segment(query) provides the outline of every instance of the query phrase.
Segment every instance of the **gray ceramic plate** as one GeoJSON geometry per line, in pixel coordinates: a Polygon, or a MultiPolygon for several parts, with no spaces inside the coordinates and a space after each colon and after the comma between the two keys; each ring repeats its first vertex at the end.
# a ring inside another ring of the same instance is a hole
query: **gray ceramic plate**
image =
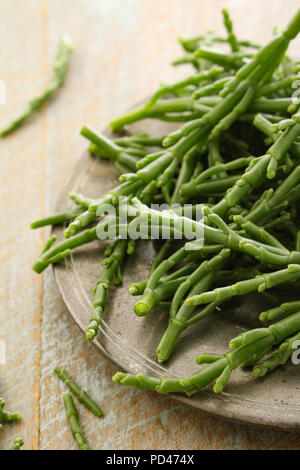
{"type": "MultiPolygon", "coordinates": [[[[221,353],[227,351],[229,340],[249,326],[255,326],[257,313],[265,307],[258,304],[257,298],[251,297],[234,312],[223,312],[208,318],[185,331],[168,363],[161,365],[156,360],[155,349],[167,324],[167,313],[158,311],[152,312],[148,317],[140,318],[133,313],[133,306],[136,299],[127,292],[127,287],[132,281],[146,279],[153,253],[152,243],[145,241],[138,244],[137,254],[128,259],[123,280],[123,287],[112,288],[109,295],[104,320],[94,344],[108,358],[124,370],[134,373],[146,373],[154,375],[188,376],[198,369],[193,358],[201,352],[210,352],[221,353]]],[[[296,430],[300,430],[300,368],[290,364],[281,368],[263,379],[254,379],[249,372],[239,370],[235,371],[225,393],[217,395],[207,388],[190,398],[179,395],[170,397],[216,416],[251,424],[296,430]]],[[[92,308],[92,289],[100,273],[105,243],[101,241],[76,249],[66,261],[55,266],[54,270],[57,282],[64,300],[74,320],[83,331],[88,323],[92,308]]],[[[72,204],[68,200],[68,193],[72,189],[94,198],[100,197],[117,183],[117,174],[110,163],[92,158],[86,153],[74,169],[72,177],[64,189],[56,208],[61,211],[72,204]]],[[[154,121],[145,121],[130,127],[133,133],[148,132],[153,135],[164,135],[172,130],[172,125],[159,123],[154,121]]],[[[55,228],[55,234],[62,238],[63,228],[55,228]]]]}

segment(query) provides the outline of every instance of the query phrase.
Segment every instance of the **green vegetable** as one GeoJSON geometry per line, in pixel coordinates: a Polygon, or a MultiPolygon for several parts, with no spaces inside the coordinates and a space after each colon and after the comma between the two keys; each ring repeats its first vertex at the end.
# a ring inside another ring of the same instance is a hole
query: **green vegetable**
{"type": "Polygon", "coordinates": [[[241,215],[237,215],[233,217],[234,222],[243,229],[251,236],[255,239],[265,244],[280,248],[280,249],[287,250],[277,239],[277,238],[272,235],[266,231],[264,227],[258,226],[252,222],[246,219],[241,215]]]}
{"type": "Polygon", "coordinates": [[[247,294],[254,291],[263,292],[267,289],[271,288],[281,283],[295,280],[300,277],[300,265],[289,265],[287,269],[264,274],[251,279],[239,282],[233,285],[215,289],[214,291],[209,291],[202,294],[191,297],[186,300],[186,305],[200,305],[200,304],[218,301],[219,302],[226,300],[234,296],[247,294]]]}
{"type": "Polygon", "coordinates": [[[69,422],[71,431],[74,439],[78,445],[80,450],[88,450],[90,449],[84,437],[82,428],[81,427],[79,421],[78,411],[77,410],[71,394],[67,393],[63,395],[63,400],[65,408],[67,418],[69,422]]]}
{"type": "Polygon", "coordinates": [[[228,34],[228,41],[231,47],[232,52],[235,52],[239,50],[239,46],[237,38],[233,31],[233,28],[232,21],[229,15],[229,12],[224,8],[222,11],[224,24],[227,30],[228,34]]]}
{"type": "Polygon", "coordinates": [[[223,68],[215,66],[209,70],[201,72],[195,75],[192,75],[186,79],[180,81],[172,85],[166,86],[161,87],[153,96],[146,105],[150,109],[157,101],[161,97],[169,93],[174,93],[176,90],[181,89],[189,85],[198,85],[202,81],[213,79],[219,76],[223,72],[223,68]]]}
{"type": "Polygon", "coordinates": [[[4,412],[5,402],[3,398],[0,398],[0,431],[2,428],[2,424],[6,422],[18,421],[22,419],[21,415],[17,414],[19,413],[16,413],[4,412]]]}
{"type": "Polygon", "coordinates": [[[54,371],[63,382],[65,383],[78,399],[81,403],[85,405],[87,409],[88,409],[95,415],[99,417],[103,416],[103,412],[101,409],[89,396],[86,391],[81,389],[77,383],[70,377],[66,371],[58,366],[54,367],[54,371]]]}
{"type": "Polygon", "coordinates": [[[155,292],[155,288],[157,287],[159,281],[164,274],[184,258],[186,254],[184,248],[181,248],[166,260],[162,261],[154,270],[150,276],[143,294],[142,298],[135,305],[134,309],[135,313],[139,316],[144,316],[148,314],[151,309],[155,304],[157,300],[157,296],[155,292]]]}
{"type": "Polygon", "coordinates": [[[203,47],[197,49],[194,54],[195,59],[203,58],[213,63],[215,63],[225,67],[229,69],[239,69],[243,64],[246,58],[252,57],[252,54],[248,54],[244,53],[236,52],[228,54],[220,52],[217,52],[208,48],[203,47]]]}
{"type": "Polygon", "coordinates": [[[263,377],[268,373],[272,371],[279,366],[286,364],[300,343],[300,332],[294,336],[283,342],[278,348],[274,350],[270,356],[261,364],[254,366],[252,373],[254,377],[263,377]]]}
{"type": "MultiPolygon", "coordinates": [[[[196,50],[198,46],[201,42],[207,42],[208,39],[210,43],[222,43],[220,44],[226,43],[229,41],[228,37],[226,38],[218,36],[212,31],[210,31],[205,35],[201,35],[193,38],[187,39],[179,38],[179,41],[182,47],[188,52],[192,52],[196,50]]],[[[247,40],[238,40],[238,45],[243,47],[247,47],[256,49],[260,49],[260,45],[247,40]]],[[[225,20],[223,11],[222,10],[223,15],[223,19],[225,20]]],[[[228,32],[227,25],[225,26],[228,32]]]]}
{"type": "Polygon", "coordinates": [[[281,317],[289,316],[290,315],[300,310],[300,301],[290,301],[292,302],[287,302],[283,303],[278,307],[276,307],[261,313],[259,317],[259,319],[263,322],[268,322],[276,320],[281,317]]]}
{"type": "MultiPolygon", "coordinates": [[[[293,128],[287,129],[269,149],[267,153],[254,161],[250,163],[242,177],[233,185],[224,198],[215,205],[214,212],[222,216],[226,215],[226,212],[233,206],[239,203],[245,196],[258,187],[265,181],[267,176],[271,177],[275,176],[278,163],[283,157],[293,143],[300,130],[300,126],[297,130],[296,125],[293,128]]],[[[252,221],[256,221],[251,216],[252,221]]]]}
{"type": "MultiPolygon", "coordinates": [[[[225,354],[201,354],[197,359],[198,364],[209,364],[186,379],[117,373],[114,382],[155,390],[161,393],[182,392],[192,394],[214,381],[214,392],[221,393],[236,367],[254,366],[253,375],[261,376],[287,362],[293,353],[292,340],[300,334],[300,302],[290,296],[300,285],[300,230],[298,202],[300,198],[300,106],[292,92],[300,66],[285,54],[289,44],[300,31],[300,9],[296,13],[287,27],[263,47],[237,38],[227,10],[222,10],[227,37],[218,36],[212,32],[189,39],[179,39],[186,55],[175,63],[191,63],[197,71],[172,84],[162,85],[144,104],[114,120],[110,125],[113,132],[147,118],[180,123],[177,129],[167,135],[158,137],[145,134],[131,135],[127,133],[111,139],[84,126],[80,132],[89,142],[90,154],[112,161],[120,173],[119,185],[94,201],[74,192],[70,197],[79,207],[33,222],[32,227],[67,222],[65,240],[55,243],[55,236],[49,239],[33,267],[36,272],[42,272],[48,265],[64,259],[78,246],[100,239],[113,239],[105,253],[104,267],[94,290],[93,312],[85,335],[90,340],[96,336],[102,319],[109,287],[113,283],[120,284],[126,255],[132,255],[139,242],[135,235],[148,240],[162,239],[161,245],[153,259],[147,279],[132,279],[128,289],[131,295],[139,296],[133,310],[139,316],[147,316],[152,309],[162,308],[169,317],[168,326],[156,348],[159,362],[168,360],[176,346],[180,350],[180,337],[183,331],[215,312],[221,304],[234,297],[257,291],[270,304],[259,318],[271,326],[246,332],[230,341],[231,351],[225,354]],[[218,42],[225,46],[221,52],[215,48],[218,42]],[[124,196],[128,198],[126,208],[121,203],[124,196]],[[158,208],[152,204],[169,204],[158,208]],[[188,216],[185,204],[189,206],[188,216]]],[[[199,348],[203,338],[199,334],[199,348]]]]}
{"type": "Polygon", "coordinates": [[[153,377],[141,374],[136,375],[118,372],[114,375],[113,380],[116,383],[133,386],[143,389],[155,390],[160,393],[165,393],[184,392],[189,396],[208,385],[215,380],[214,393],[221,393],[229,380],[232,371],[241,365],[252,363],[258,360],[270,350],[274,344],[280,343],[287,337],[295,333],[300,327],[300,311],[293,315],[267,328],[261,328],[244,333],[230,341],[230,351],[223,355],[201,355],[196,358],[196,363],[203,364],[208,359],[209,365],[201,369],[188,378],[162,377],[153,377]]]}
{"type": "MultiPolygon", "coordinates": [[[[209,222],[215,224],[219,230],[211,227],[210,225],[188,219],[167,211],[161,212],[151,209],[140,203],[137,198],[133,198],[132,203],[136,209],[136,213],[142,223],[144,218],[147,222],[152,220],[158,220],[161,225],[170,223],[176,226],[177,230],[182,230],[184,226],[194,230],[198,227],[203,230],[203,234],[205,239],[211,242],[220,244],[235,251],[238,251],[253,256],[257,259],[266,263],[277,265],[300,264],[300,253],[294,251],[292,252],[269,245],[265,245],[256,241],[242,237],[233,230],[216,214],[211,211],[208,207],[204,207],[204,212],[209,222]]],[[[156,285],[160,276],[184,258],[186,249],[197,249],[197,241],[187,243],[184,250],[183,248],[163,263],[159,271],[153,273],[149,280],[149,286],[156,285]]]]}
{"type": "Polygon", "coordinates": [[[70,57],[73,47],[70,38],[66,36],[63,36],[60,41],[58,50],[54,64],[53,76],[44,92],[36,98],[30,101],[27,109],[20,117],[15,120],[7,127],[0,131],[0,137],[4,137],[11,133],[22,125],[26,120],[43,106],[55,92],[60,87],[64,84],[69,64],[70,57]]]}
{"type": "Polygon", "coordinates": [[[168,327],[161,340],[156,351],[160,362],[165,361],[168,359],[175,344],[177,339],[186,328],[195,322],[196,317],[198,321],[211,313],[216,309],[217,304],[210,305],[206,311],[202,313],[201,318],[196,314],[195,318],[190,318],[194,310],[194,308],[182,303],[184,297],[190,290],[190,296],[204,291],[210,286],[214,279],[215,273],[223,264],[230,254],[230,250],[226,249],[208,261],[205,261],[183,282],[177,290],[173,298],[170,309],[170,318],[168,327]]]}
{"type": "Polygon", "coordinates": [[[72,249],[74,248],[93,241],[97,239],[97,227],[90,229],[88,229],[76,235],[69,239],[63,241],[58,244],[53,248],[46,246],[47,249],[41,254],[32,267],[35,272],[40,273],[50,264],[58,262],[70,255],[72,249]]]}
{"type": "Polygon", "coordinates": [[[291,39],[295,37],[299,31],[300,27],[300,15],[298,11],[287,29],[279,36],[273,40],[266,46],[261,49],[249,62],[238,70],[234,79],[223,89],[221,93],[224,97],[214,108],[201,118],[192,121],[185,124],[178,130],[168,136],[162,144],[167,147],[173,144],[196,129],[201,128],[207,132],[212,132],[210,136],[215,137],[230,127],[240,114],[245,112],[253,100],[256,90],[261,82],[265,79],[266,72],[271,75],[278,65],[277,57],[282,57],[286,50],[291,39]]]}
{"type": "Polygon", "coordinates": [[[81,132],[81,134],[92,142],[96,147],[97,151],[101,151],[100,156],[103,153],[105,157],[110,159],[114,162],[117,162],[127,168],[131,171],[136,171],[136,159],[126,152],[125,152],[123,148],[114,143],[109,139],[102,134],[96,134],[90,129],[84,127],[81,132]]]}
{"type": "Polygon", "coordinates": [[[35,221],[30,224],[30,227],[33,229],[40,228],[44,226],[50,225],[54,225],[63,224],[63,223],[74,219],[83,213],[84,209],[80,207],[71,210],[51,215],[35,221]]]}
{"type": "Polygon", "coordinates": [[[85,227],[102,215],[106,211],[109,204],[113,204],[115,200],[122,196],[127,196],[136,191],[141,187],[141,181],[127,181],[114,188],[114,189],[98,200],[91,203],[88,209],[75,218],[73,222],[71,222],[65,231],[64,236],[68,238],[75,235],[79,232],[81,228],[85,227]]]}
{"type": "Polygon", "coordinates": [[[111,283],[120,284],[122,280],[121,270],[127,250],[128,240],[117,240],[109,252],[105,251],[109,256],[103,260],[103,264],[105,264],[105,268],[102,273],[93,291],[94,296],[93,311],[89,324],[86,329],[86,339],[92,340],[97,335],[100,323],[101,323],[104,311],[107,291],[111,283]]]}
{"type": "Polygon", "coordinates": [[[14,442],[14,444],[11,450],[20,450],[21,448],[24,444],[24,442],[22,438],[16,438],[14,442]]]}
{"type": "Polygon", "coordinates": [[[54,225],[61,224],[68,221],[75,219],[85,211],[92,204],[93,200],[82,195],[78,193],[71,192],[69,196],[79,207],[71,210],[67,210],[67,211],[42,218],[31,223],[30,227],[33,229],[39,228],[48,225],[54,225]]]}

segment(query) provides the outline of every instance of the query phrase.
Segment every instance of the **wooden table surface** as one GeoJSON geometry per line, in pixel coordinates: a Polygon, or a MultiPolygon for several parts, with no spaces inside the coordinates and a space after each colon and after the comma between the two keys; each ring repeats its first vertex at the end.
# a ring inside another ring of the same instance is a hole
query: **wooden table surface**
{"type": "MultiPolygon", "coordinates": [[[[5,426],[1,434],[0,449],[9,448],[16,436],[23,436],[25,443],[24,449],[76,449],[66,421],[62,400],[64,387],[53,373],[53,366],[60,363],[101,404],[106,417],[98,420],[80,405],[81,422],[88,442],[95,449],[299,449],[299,435],[248,427],[207,416],[154,393],[119,387],[110,381],[116,368],[87,341],[72,320],[62,301],[50,269],[40,276],[31,271],[30,265],[41,250],[49,230],[30,231],[29,222],[53,210],[59,192],[68,179],[87,144],[78,134],[82,125],[87,124],[100,130],[113,118],[152,92],[161,80],[172,81],[187,71],[175,70],[168,64],[181,53],[175,38],[180,35],[192,35],[210,29],[222,30],[221,6],[230,8],[238,33],[245,38],[261,41],[271,38],[273,25],[284,26],[299,6],[299,0],[224,0],[45,0],[3,0],[0,4],[1,30],[1,80],[6,83],[7,102],[1,105],[0,126],[4,125],[22,110],[27,100],[44,87],[49,76],[59,36],[66,31],[73,39],[75,48],[66,85],[38,116],[16,133],[1,142],[0,171],[0,196],[1,206],[0,233],[0,339],[6,345],[6,364],[0,365],[0,394],[7,402],[7,408],[22,413],[23,422],[5,426]]],[[[300,41],[293,43],[293,51],[297,50],[300,41]]]]}

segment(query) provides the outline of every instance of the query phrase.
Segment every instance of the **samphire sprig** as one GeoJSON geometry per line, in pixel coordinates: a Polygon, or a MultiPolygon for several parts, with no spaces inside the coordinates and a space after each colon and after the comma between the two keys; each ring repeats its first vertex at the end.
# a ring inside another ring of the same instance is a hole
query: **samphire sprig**
{"type": "Polygon", "coordinates": [[[300,332],[291,337],[286,340],[276,349],[260,364],[254,365],[252,373],[254,377],[264,377],[268,373],[280,366],[286,364],[296,350],[300,344],[300,332]]]}
{"type": "Polygon", "coordinates": [[[94,299],[93,302],[93,312],[86,330],[86,339],[91,340],[97,335],[100,323],[101,323],[104,311],[107,293],[108,289],[112,282],[118,286],[122,281],[122,268],[125,257],[128,252],[129,244],[127,240],[118,239],[114,243],[107,248],[105,254],[108,256],[104,259],[103,263],[105,267],[93,290],[94,299]]]}
{"type": "Polygon", "coordinates": [[[65,408],[66,416],[69,422],[70,428],[72,435],[78,446],[80,450],[88,450],[90,449],[87,443],[83,434],[83,431],[80,425],[78,412],[71,394],[67,393],[63,395],[63,400],[65,408]]]}
{"type": "Polygon", "coordinates": [[[65,370],[60,368],[59,366],[55,366],[54,371],[58,376],[67,386],[74,394],[76,396],[80,403],[84,404],[84,406],[92,412],[95,416],[100,417],[103,415],[103,411],[91,398],[85,390],[81,389],[79,385],[71,378],[65,370]]]}
{"type": "Polygon", "coordinates": [[[5,402],[3,398],[0,398],[0,431],[2,428],[2,424],[6,422],[18,421],[22,419],[21,415],[17,413],[12,413],[4,411],[5,403],[5,402]]]}
{"type": "MultiPolygon", "coordinates": [[[[126,255],[134,252],[138,240],[130,239],[133,228],[145,239],[164,238],[162,245],[153,259],[147,279],[133,279],[129,287],[130,294],[138,296],[133,312],[142,318],[158,307],[169,313],[168,325],[156,350],[159,362],[168,360],[176,346],[180,352],[180,337],[184,330],[212,314],[217,319],[222,304],[236,297],[256,292],[269,303],[259,318],[268,327],[248,331],[230,342],[230,351],[224,354],[202,354],[196,358],[198,365],[208,363],[189,378],[152,377],[119,373],[114,378],[114,382],[155,390],[161,393],[184,392],[189,395],[215,381],[214,392],[221,392],[237,366],[254,366],[253,374],[261,376],[287,362],[292,354],[291,340],[298,337],[300,330],[299,301],[289,294],[299,287],[300,267],[300,231],[298,202],[300,198],[300,127],[299,104],[292,92],[300,66],[287,56],[287,47],[300,31],[300,9],[296,13],[290,23],[267,44],[261,47],[237,37],[229,12],[222,10],[227,37],[210,33],[180,41],[186,55],[176,63],[191,63],[197,71],[172,84],[163,85],[143,104],[113,121],[110,128],[115,131],[147,118],[179,123],[177,129],[170,133],[160,132],[158,137],[144,133],[135,135],[128,133],[110,138],[84,125],[80,133],[89,141],[90,153],[115,165],[120,173],[119,184],[105,194],[100,192],[97,199],[92,200],[73,192],[71,198],[79,207],[36,221],[31,227],[36,228],[49,224],[66,223],[63,241],[56,242],[52,235],[32,268],[41,273],[48,265],[62,261],[76,248],[99,239],[99,228],[114,239],[105,254],[104,265],[94,290],[93,311],[86,332],[87,339],[93,339],[97,334],[105,307],[109,285],[120,282],[126,255]],[[128,197],[127,222],[120,221],[120,202],[123,197],[128,197]],[[110,219],[106,217],[108,204],[114,206],[116,216],[110,219]],[[185,217],[184,204],[192,206],[192,216],[185,217]],[[223,44],[224,50],[215,49],[216,44],[223,44]],[[200,207],[203,218],[196,218],[200,207]],[[153,203],[169,205],[158,208],[153,203]],[[202,234],[193,238],[186,234],[202,234]],[[165,241],[166,228],[169,240],[165,241]]],[[[203,349],[199,334],[199,350],[203,349]]]]}
{"type": "Polygon", "coordinates": [[[233,370],[242,365],[248,365],[259,360],[271,349],[273,345],[284,341],[287,337],[292,335],[300,329],[300,312],[298,312],[279,322],[272,325],[268,328],[261,328],[243,333],[230,341],[230,351],[222,355],[201,354],[195,359],[198,364],[209,363],[206,367],[202,368],[191,376],[187,378],[167,377],[153,377],[142,374],[135,375],[127,373],[123,373],[119,372],[114,375],[113,381],[120,384],[134,386],[141,389],[155,390],[160,393],[167,393],[182,392],[189,396],[200,390],[215,380],[214,393],[221,393],[229,380],[233,370]]]}
{"type": "Polygon", "coordinates": [[[16,438],[14,442],[13,446],[11,450],[20,450],[21,448],[24,444],[24,442],[22,438],[16,438]]]}

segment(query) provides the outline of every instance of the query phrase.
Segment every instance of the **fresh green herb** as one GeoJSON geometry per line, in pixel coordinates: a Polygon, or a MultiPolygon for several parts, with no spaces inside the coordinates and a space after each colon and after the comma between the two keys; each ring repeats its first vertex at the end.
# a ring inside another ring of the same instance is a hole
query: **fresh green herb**
{"type": "MultiPolygon", "coordinates": [[[[163,238],[165,229],[169,229],[169,240],[163,242],[153,260],[147,280],[132,279],[129,293],[139,297],[133,308],[137,316],[147,316],[154,307],[169,311],[169,322],[156,350],[159,362],[169,359],[182,333],[186,329],[217,311],[219,305],[234,297],[256,292],[271,304],[259,317],[269,327],[250,330],[231,340],[229,352],[221,355],[205,353],[197,357],[197,364],[209,364],[190,377],[182,379],[118,373],[113,377],[115,382],[161,393],[184,392],[190,395],[215,381],[214,392],[222,392],[236,367],[252,366],[254,376],[261,376],[287,362],[293,353],[293,342],[300,337],[300,304],[295,286],[299,286],[300,270],[300,231],[298,202],[300,198],[300,129],[299,104],[292,93],[300,65],[287,56],[287,47],[300,31],[300,9],[294,16],[286,28],[263,47],[237,37],[227,10],[222,10],[227,37],[221,37],[211,32],[187,40],[179,39],[186,55],[175,63],[191,63],[197,72],[175,83],[161,86],[144,104],[111,122],[111,129],[116,132],[135,122],[150,118],[181,123],[175,131],[159,137],[144,134],[119,136],[111,139],[84,126],[80,133],[88,140],[91,155],[112,161],[120,173],[120,184],[94,201],[76,193],[70,197],[79,207],[32,223],[33,228],[49,224],[66,223],[65,240],[55,244],[55,237],[51,237],[32,269],[41,273],[48,265],[61,261],[77,247],[98,239],[101,231],[114,240],[105,253],[104,267],[94,290],[93,312],[85,334],[89,340],[97,335],[104,311],[109,287],[112,283],[119,284],[126,257],[134,252],[138,240],[130,239],[131,228],[138,228],[144,239],[163,238]],[[120,200],[124,195],[129,199],[126,207],[127,223],[120,222],[120,200]],[[202,232],[204,240],[187,240],[185,229],[202,232]],[[107,204],[115,205],[116,217],[106,220],[107,204]],[[163,211],[151,206],[155,203],[173,205],[163,211]],[[189,204],[192,217],[185,217],[184,204],[189,204]],[[227,50],[216,50],[216,43],[221,43],[227,50]],[[203,219],[197,218],[198,209],[202,210],[203,219]]],[[[65,372],[58,369],[58,373],[79,399],[82,391],[65,372]]],[[[77,419],[74,429],[78,429],[78,415],[71,402],[69,415],[77,419]]]]}
{"type": "Polygon", "coordinates": [[[16,438],[14,442],[14,444],[11,450],[20,450],[21,448],[24,444],[24,442],[22,438],[16,438]]]}
{"type": "Polygon", "coordinates": [[[82,429],[79,422],[79,415],[72,397],[69,393],[63,394],[63,400],[67,417],[73,437],[77,444],[80,450],[88,450],[90,449],[84,437],[82,429]]]}
{"type": "Polygon", "coordinates": [[[85,405],[92,413],[99,417],[103,415],[101,408],[90,398],[86,391],[82,390],[79,386],[68,374],[65,370],[60,368],[57,365],[54,369],[55,372],[61,380],[65,383],[78,399],[81,403],[85,405]]]}
{"type": "Polygon", "coordinates": [[[19,413],[16,413],[4,412],[5,402],[3,398],[0,398],[0,431],[2,428],[2,424],[6,422],[18,421],[22,419],[21,415],[17,414],[19,413]]]}

